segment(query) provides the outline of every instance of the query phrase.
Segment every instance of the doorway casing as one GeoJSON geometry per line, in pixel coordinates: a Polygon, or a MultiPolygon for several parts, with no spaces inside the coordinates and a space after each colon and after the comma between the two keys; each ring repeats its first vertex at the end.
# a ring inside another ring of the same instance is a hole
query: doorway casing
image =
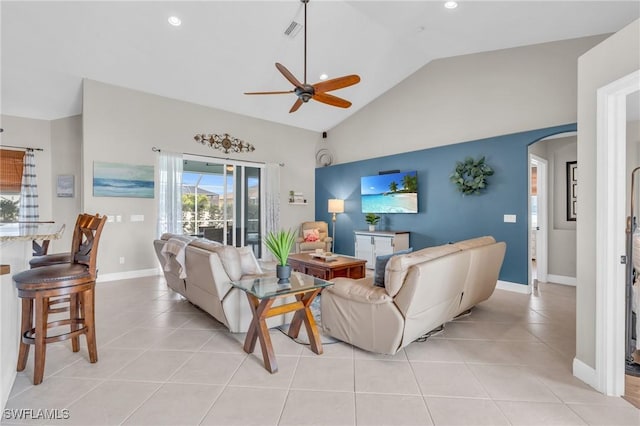
{"type": "Polygon", "coordinates": [[[595,384],[577,375],[606,395],[619,396],[624,393],[625,336],[625,265],[621,263],[621,256],[625,255],[626,187],[626,99],[628,95],[640,89],[640,69],[599,89],[597,93],[596,192],[596,260],[596,287],[595,384]]]}
{"type": "MultiPolygon", "coordinates": [[[[548,219],[547,169],[548,169],[548,161],[540,157],[533,154],[529,154],[529,170],[531,170],[531,165],[535,165],[537,169],[537,220],[536,247],[535,252],[537,276],[538,281],[543,282],[547,281],[548,264],[547,260],[548,250],[548,233],[547,229],[548,219]]],[[[531,175],[529,178],[530,185],[529,204],[529,229],[532,230],[531,217],[531,175]]],[[[529,286],[533,285],[531,266],[530,261],[529,276],[529,286]]],[[[534,253],[530,253],[529,258],[530,260],[534,253]]],[[[531,243],[528,248],[531,250],[531,243]]]]}

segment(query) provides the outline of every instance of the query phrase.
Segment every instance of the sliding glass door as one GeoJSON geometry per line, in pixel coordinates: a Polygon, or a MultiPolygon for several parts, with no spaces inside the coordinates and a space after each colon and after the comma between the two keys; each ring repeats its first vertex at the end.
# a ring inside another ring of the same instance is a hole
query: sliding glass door
{"type": "Polygon", "coordinates": [[[263,168],[259,165],[221,160],[201,159],[189,156],[184,162],[182,195],[183,211],[183,230],[185,234],[202,237],[236,247],[251,246],[257,258],[261,256],[262,207],[261,198],[261,185],[263,168]]]}

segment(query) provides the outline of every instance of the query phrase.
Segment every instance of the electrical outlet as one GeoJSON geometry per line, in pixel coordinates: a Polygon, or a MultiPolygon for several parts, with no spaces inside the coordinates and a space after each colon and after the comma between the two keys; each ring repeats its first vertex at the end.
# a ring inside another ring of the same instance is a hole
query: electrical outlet
{"type": "Polygon", "coordinates": [[[125,262],[125,257],[121,257],[120,256],[119,261],[120,264],[124,264],[125,262]]]}

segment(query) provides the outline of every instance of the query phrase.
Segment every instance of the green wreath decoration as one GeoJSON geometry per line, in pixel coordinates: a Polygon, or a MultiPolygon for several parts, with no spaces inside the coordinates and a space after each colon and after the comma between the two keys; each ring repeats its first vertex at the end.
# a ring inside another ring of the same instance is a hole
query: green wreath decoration
{"type": "Polygon", "coordinates": [[[487,177],[493,175],[494,173],[493,169],[485,163],[485,158],[484,156],[475,161],[472,157],[468,157],[463,161],[456,162],[456,166],[453,173],[451,174],[450,179],[456,186],[463,195],[476,194],[480,194],[481,190],[488,186],[487,177]]]}

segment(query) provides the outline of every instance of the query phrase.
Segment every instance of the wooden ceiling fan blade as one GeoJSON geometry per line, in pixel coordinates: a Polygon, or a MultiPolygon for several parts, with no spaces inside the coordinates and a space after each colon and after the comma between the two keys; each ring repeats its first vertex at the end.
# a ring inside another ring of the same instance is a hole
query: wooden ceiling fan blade
{"type": "Polygon", "coordinates": [[[276,67],[287,80],[291,83],[297,88],[299,88],[303,87],[302,83],[299,82],[296,78],[285,66],[281,64],[276,62],[275,65],[276,67]]]}
{"type": "Polygon", "coordinates": [[[360,82],[360,77],[357,75],[349,75],[340,77],[325,81],[320,82],[313,85],[316,92],[326,92],[335,90],[351,86],[360,82]]]}
{"type": "Polygon", "coordinates": [[[315,93],[312,98],[317,101],[334,106],[344,108],[349,108],[352,104],[352,103],[344,99],[325,93],[315,93]]]}
{"type": "Polygon", "coordinates": [[[293,105],[289,112],[290,113],[292,113],[298,110],[303,103],[303,102],[299,97],[293,105]]]}
{"type": "Polygon", "coordinates": [[[264,95],[283,94],[287,94],[294,93],[293,89],[289,91],[278,91],[258,92],[244,92],[245,95],[264,95]]]}

